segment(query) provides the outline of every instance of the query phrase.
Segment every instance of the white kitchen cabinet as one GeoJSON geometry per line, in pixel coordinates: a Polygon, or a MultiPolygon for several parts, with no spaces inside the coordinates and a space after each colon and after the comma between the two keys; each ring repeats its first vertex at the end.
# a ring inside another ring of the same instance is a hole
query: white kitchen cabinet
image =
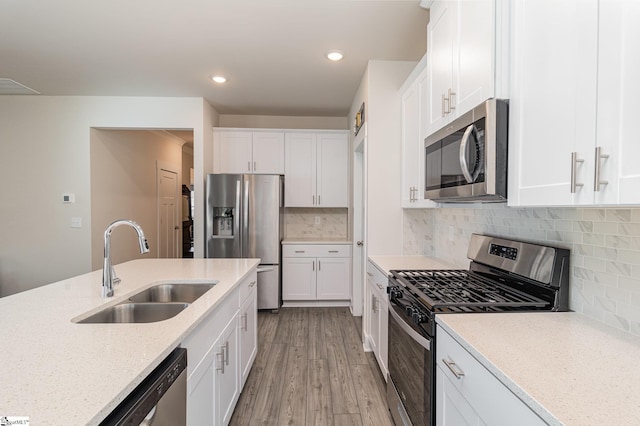
{"type": "Polygon", "coordinates": [[[242,388],[246,382],[257,353],[257,288],[254,283],[249,294],[240,307],[238,318],[239,342],[240,385],[242,388]]]}
{"type": "Polygon", "coordinates": [[[502,73],[502,50],[499,44],[506,36],[507,27],[502,24],[501,17],[505,14],[508,3],[501,0],[444,0],[434,2],[430,10],[430,21],[427,27],[428,38],[428,68],[429,102],[426,110],[428,134],[435,132],[457,117],[467,112],[487,99],[496,96],[507,96],[500,80],[506,78],[502,73]],[[497,81],[501,90],[496,91],[497,81]]]}
{"type": "Polygon", "coordinates": [[[257,282],[257,273],[254,269],[201,324],[182,341],[181,346],[187,349],[188,362],[187,389],[187,425],[220,424],[228,424],[255,357],[257,349],[257,291],[255,286],[257,282]]]}
{"type": "Polygon", "coordinates": [[[437,335],[436,360],[437,364],[436,373],[436,426],[452,425],[504,425],[541,426],[547,424],[539,417],[521,400],[517,397],[443,329],[439,325],[436,330],[437,335]]]}
{"type": "Polygon", "coordinates": [[[367,264],[367,288],[366,295],[367,299],[365,304],[369,316],[365,320],[367,325],[365,329],[365,335],[368,336],[369,345],[375,356],[384,378],[387,379],[388,367],[388,298],[386,292],[388,278],[369,261],[367,264]]]}
{"type": "Polygon", "coordinates": [[[285,139],[285,207],[348,207],[348,191],[349,149],[347,132],[312,132],[286,132],[285,139]]]}
{"type": "Polygon", "coordinates": [[[640,145],[635,142],[633,121],[640,111],[640,84],[634,76],[640,71],[637,48],[640,43],[640,34],[635,24],[640,17],[640,8],[637,2],[623,1],[572,0],[532,2],[520,0],[512,4],[514,37],[512,59],[513,89],[510,110],[509,204],[513,206],[602,205],[639,204],[640,166],[636,160],[640,154],[640,145]],[[539,33],[538,19],[545,19],[545,32],[539,33]],[[553,9],[552,20],[544,11],[547,7],[553,9]]]}
{"type": "Polygon", "coordinates": [[[214,140],[214,173],[284,174],[284,130],[253,130],[213,128],[214,140]]]}
{"type": "Polygon", "coordinates": [[[315,245],[293,244],[283,244],[283,255],[282,297],[285,304],[289,301],[348,301],[350,297],[351,249],[350,245],[339,245],[327,244],[315,245]]]}
{"type": "Polygon", "coordinates": [[[425,126],[428,115],[428,73],[426,67],[426,55],[418,64],[403,86],[402,109],[402,208],[426,208],[437,207],[437,203],[424,199],[424,181],[425,159],[424,140],[427,131],[425,126]]]}

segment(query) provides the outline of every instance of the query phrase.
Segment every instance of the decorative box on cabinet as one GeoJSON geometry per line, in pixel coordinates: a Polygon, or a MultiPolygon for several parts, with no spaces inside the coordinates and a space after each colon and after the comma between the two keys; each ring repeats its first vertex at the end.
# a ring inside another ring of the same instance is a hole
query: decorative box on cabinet
{"type": "Polygon", "coordinates": [[[640,17],[640,3],[631,1],[572,0],[532,2],[513,1],[512,85],[513,89],[510,111],[510,142],[509,205],[516,206],[610,205],[640,205],[640,161],[640,145],[635,140],[635,122],[640,110],[640,83],[636,77],[640,71],[640,64],[636,59],[640,33],[635,24],[640,17]],[[538,18],[546,21],[543,34],[536,30],[538,18]],[[546,8],[553,11],[553,20],[547,20],[546,8]]]}
{"type": "Polygon", "coordinates": [[[261,130],[255,129],[251,130],[219,128],[213,128],[214,142],[214,173],[259,174],[284,174],[284,130],[261,130]]]}
{"type": "Polygon", "coordinates": [[[534,413],[523,401],[518,398],[443,329],[438,325],[437,332],[436,363],[436,426],[442,426],[466,424],[484,425],[504,425],[541,426],[547,424],[534,413]]]}
{"type": "Polygon", "coordinates": [[[296,244],[283,244],[282,258],[283,256],[282,296],[284,305],[292,306],[301,301],[332,301],[327,305],[342,305],[338,302],[348,302],[350,298],[351,252],[351,245],[341,244],[337,245],[327,244],[312,245],[296,244]]]}
{"type": "Polygon", "coordinates": [[[324,207],[329,208],[348,207],[348,186],[349,154],[348,135],[346,131],[335,131],[317,132],[302,131],[298,132],[287,132],[285,136],[285,207],[324,207]]]}
{"type": "Polygon", "coordinates": [[[427,27],[428,53],[428,64],[429,104],[426,110],[427,117],[428,134],[435,132],[457,117],[467,112],[489,98],[494,97],[508,98],[508,83],[506,61],[508,38],[508,0],[455,0],[453,1],[435,1],[430,7],[430,21],[427,27]]]}

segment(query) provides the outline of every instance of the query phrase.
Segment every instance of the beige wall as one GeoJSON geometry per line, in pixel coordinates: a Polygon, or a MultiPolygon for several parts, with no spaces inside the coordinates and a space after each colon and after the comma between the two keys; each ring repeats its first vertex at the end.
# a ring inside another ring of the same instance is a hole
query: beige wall
{"type": "MultiPolygon", "coordinates": [[[[91,271],[91,249],[90,128],[149,129],[193,129],[196,184],[196,191],[204,192],[204,174],[213,168],[205,150],[212,140],[211,127],[217,124],[217,113],[201,98],[84,97],[14,96],[0,96],[0,178],[4,181],[0,213],[0,297],[91,271]],[[75,193],[75,204],[62,204],[62,193],[75,193]],[[71,217],[81,217],[82,228],[70,228],[71,217]]],[[[196,223],[203,223],[204,200],[197,200],[196,223]]],[[[196,227],[196,237],[202,245],[204,227],[196,227]]]]}
{"type": "Polygon", "coordinates": [[[268,128],[291,129],[336,129],[343,130],[348,128],[346,117],[307,117],[285,116],[236,115],[220,115],[220,127],[241,128],[268,128]]]}
{"type": "MultiPolygon", "coordinates": [[[[144,255],[140,255],[136,235],[132,229],[118,228],[113,231],[111,241],[111,256],[113,265],[138,258],[158,256],[157,162],[178,173],[179,183],[182,166],[182,143],[165,133],[140,130],[104,130],[92,129],[90,145],[91,209],[91,226],[92,270],[101,269],[103,259],[103,234],[106,227],[116,219],[131,219],[138,223],[144,231],[151,251],[144,255]]],[[[177,195],[181,207],[181,190],[177,195]]]]}

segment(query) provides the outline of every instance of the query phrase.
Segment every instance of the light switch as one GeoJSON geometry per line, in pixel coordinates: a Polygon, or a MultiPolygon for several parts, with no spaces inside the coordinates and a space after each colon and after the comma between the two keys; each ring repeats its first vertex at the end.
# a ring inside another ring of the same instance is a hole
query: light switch
{"type": "Polygon", "coordinates": [[[82,228],[82,217],[71,217],[70,223],[70,227],[75,228],[82,228]]]}
{"type": "Polygon", "coordinates": [[[319,225],[321,224],[321,220],[320,216],[315,216],[315,222],[314,220],[315,225],[319,225]]]}
{"type": "Polygon", "coordinates": [[[66,193],[62,194],[62,199],[63,203],[74,203],[75,201],[75,195],[71,193],[66,193]]]}

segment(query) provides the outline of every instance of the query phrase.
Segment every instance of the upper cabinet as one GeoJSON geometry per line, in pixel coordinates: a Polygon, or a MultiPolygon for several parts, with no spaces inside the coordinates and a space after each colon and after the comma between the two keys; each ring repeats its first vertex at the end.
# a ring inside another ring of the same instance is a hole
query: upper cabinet
{"type": "Polygon", "coordinates": [[[349,183],[348,168],[349,151],[348,136],[347,131],[324,132],[294,131],[285,133],[285,207],[324,207],[328,208],[343,207],[348,207],[348,187],[349,183]]]}
{"type": "Polygon", "coordinates": [[[635,23],[640,19],[640,3],[632,1],[562,0],[530,1],[518,0],[513,2],[512,89],[510,111],[510,143],[509,204],[515,206],[640,204],[640,162],[640,145],[634,139],[632,124],[640,112],[640,83],[635,77],[640,71],[637,47],[640,43],[640,31],[635,23]],[[539,23],[544,22],[545,31],[539,31],[539,23]]]}
{"type": "Polygon", "coordinates": [[[277,174],[284,174],[284,130],[248,130],[236,129],[214,128],[213,132],[214,140],[214,173],[277,174]]]}
{"type": "Polygon", "coordinates": [[[470,110],[487,99],[493,97],[503,97],[507,95],[500,84],[503,77],[502,72],[503,50],[501,44],[495,41],[505,38],[507,28],[503,23],[503,15],[507,13],[508,2],[501,0],[446,0],[434,2],[430,10],[430,21],[427,27],[428,38],[428,79],[429,103],[425,110],[427,135],[445,126],[448,122],[470,110]]]}

